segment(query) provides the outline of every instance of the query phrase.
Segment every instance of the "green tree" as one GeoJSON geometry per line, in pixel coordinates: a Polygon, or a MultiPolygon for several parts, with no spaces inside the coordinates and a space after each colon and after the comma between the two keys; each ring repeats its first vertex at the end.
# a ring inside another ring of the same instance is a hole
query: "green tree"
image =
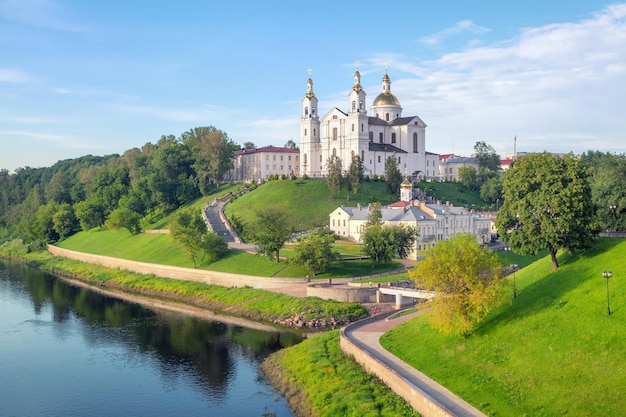
{"type": "Polygon", "coordinates": [[[170,226],[172,237],[180,244],[187,255],[192,261],[195,268],[204,262],[205,258],[212,262],[220,258],[228,249],[227,243],[215,233],[209,230],[204,221],[199,211],[191,208],[179,210],[175,217],[172,225],[170,226]],[[197,255],[201,254],[199,261],[197,255]]]}
{"type": "Polygon", "coordinates": [[[388,191],[395,196],[399,195],[400,186],[403,180],[402,177],[401,172],[399,171],[397,158],[393,155],[388,157],[385,161],[385,180],[387,187],[388,191]]]}
{"type": "Polygon", "coordinates": [[[557,253],[559,249],[571,250],[588,248],[592,243],[596,232],[594,209],[591,198],[591,191],[588,179],[589,171],[583,160],[570,154],[565,156],[558,156],[545,152],[526,156],[517,161],[503,176],[503,194],[504,202],[498,214],[496,224],[501,239],[517,253],[536,255],[541,249],[547,249],[550,253],[554,270],[558,269],[557,253]]]}
{"type": "Polygon", "coordinates": [[[78,222],[74,213],[73,209],[71,205],[67,203],[63,203],[58,206],[55,213],[52,215],[53,228],[58,235],[61,240],[73,234],[77,231],[78,227],[78,222]]]}
{"type": "Polygon", "coordinates": [[[406,224],[399,224],[395,225],[384,226],[391,229],[392,239],[395,245],[395,253],[398,258],[406,259],[411,252],[413,251],[417,237],[417,231],[416,227],[406,224]]]}
{"type": "Polygon", "coordinates": [[[494,204],[498,200],[502,201],[502,183],[501,178],[499,175],[488,179],[481,185],[480,190],[480,195],[481,199],[487,202],[494,204]]]}
{"type": "Polygon", "coordinates": [[[266,254],[271,260],[275,257],[277,264],[280,260],[280,250],[291,236],[292,228],[287,219],[286,213],[282,208],[276,207],[267,207],[257,212],[257,221],[252,227],[251,233],[253,242],[258,246],[260,251],[266,254]]]}
{"type": "Polygon", "coordinates": [[[257,148],[256,147],[254,143],[250,141],[247,141],[243,143],[243,149],[248,150],[257,148]]]}
{"type": "Polygon", "coordinates": [[[464,166],[459,169],[459,179],[462,184],[469,189],[474,191],[478,189],[479,186],[477,178],[477,172],[475,168],[471,166],[464,166]]]}
{"type": "Polygon", "coordinates": [[[474,146],[475,155],[474,156],[479,162],[480,166],[492,171],[496,172],[500,169],[501,161],[500,155],[497,154],[494,148],[490,145],[483,141],[477,141],[474,146]]]}
{"type": "Polygon", "coordinates": [[[285,147],[292,149],[298,149],[298,147],[296,143],[291,139],[289,139],[285,145],[285,147]]]}
{"type": "Polygon", "coordinates": [[[626,189],[626,156],[608,153],[594,152],[589,152],[582,157],[591,165],[591,172],[590,183],[592,191],[592,199],[597,211],[597,219],[600,230],[614,231],[626,229],[626,189]]]}
{"type": "Polygon", "coordinates": [[[361,183],[363,179],[363,172],[364,168],[361,159],[358,155],[353,156],[353,157],[348,170],[347,178],[348,180],[349,192],[356,194],[361,183]]]}
{"type": "Polygon", "coordinates": [[[313,234],[301,240],[303,241],[295,248],[293,257],[290,259],[293,263],[307,269],[314,276],[319,273],[325,272],[331,263],[338,258],[338,254],[333,251],[334,236],[330,235],[313,234]]]}
{"type": "Polygon", "coordinates": [[[326,178],[329,190],[330,190],[330,198],[332,199],[337,192],[341,189],[342,177],[342,161],[337,155],[333,155],[328,158],[326,165],[327,173],[327,178],[326,178]]]}
{"type": "Polygon", "coordinates": [[[128,230],[131,234],[138,234],[141,230],[140,226],[141,216],[137,213],[125,207],[117,207],[109,216],[105,223],[105,226],[111,229],[117,229],[124,228],[128,230]]]}
{"type": "Polygon", "coordinates": [[[363,252],[371,259],[373,268],[380,264],[384,264],[392,260],[396,252],[396,245],[393,238],[394,237],[391,228],[385,227],[381,224],[370,224],[365,229],[362,237],[363,245],[363,252]]]}
{"type": "Polygon", "coordinates": [[[475,236],[468,234],[460,234],[447,241],[440,241],[433,247],[427,249],[424,260],[418,263],[414,269],[408,272],[410,278],[415,281],[417,288],[432,289],[436,294],[432,303],[433,312],[431,317],[434,324],[446,334],[456,333],[465,336],[469,335],[475,325],[483,319],[491,308],[501,301],[501,295],[506,287],[501,266],[495,253],[477,243],[475,236]]]}

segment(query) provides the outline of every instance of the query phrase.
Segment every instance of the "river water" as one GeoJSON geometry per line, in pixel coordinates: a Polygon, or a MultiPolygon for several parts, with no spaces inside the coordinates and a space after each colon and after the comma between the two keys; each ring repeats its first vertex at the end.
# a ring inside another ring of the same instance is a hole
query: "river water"
{"type": "Polygon", "coordinates": [[[206,321],[173,313],[154,312],[137,305],[100,295],[84,288],[72,286],[52,276],[22,265],[0,261],[0,417],[17,416],[134,416],[245,416],[274,417],[293,416],[284,398],[273,391],[270,385],[258,375],[258,365],[271,352],[301,342],[300,336],[287,332],[265,332],[213,321],[206,321]]]}

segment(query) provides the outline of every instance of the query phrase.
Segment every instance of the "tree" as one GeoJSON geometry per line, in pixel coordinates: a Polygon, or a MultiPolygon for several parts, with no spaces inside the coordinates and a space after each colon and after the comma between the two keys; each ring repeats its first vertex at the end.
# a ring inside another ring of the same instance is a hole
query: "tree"
{"type": "Polygon", "coordinates": [[[500,170],[501,160],[500,155],[497,154],[494,148],[490,145],[483,141],[477,141],[474,146],[475,155],[474,156],[479,162],[479,167],[484,167],[489,170],[494,172],[500,170]]]}
{"type": "Polygon", "coordinates": [[[68,203],[63,203],[58,206],[56,211],[52,217],[53,224],[53,228],[58,235],[61,240],[75,233],[78,228],[78,223],[71,205],[68,203]]]}
{"type": "Polygon", "coordinates": [[[258,246],[260,251],[266,254],[271,260],[274,256],[278,264],[280,258],[279,256],[280,250],[291,236],[292,229],[287,219],[286,213],[283,209],[276,207],[267,207],[257,212],[257,221],[252,227],[251,233],[253,242],[258,246]]]}
{"type": "Polygon", "coordinates": [[[500,176],[496,176],[486,180],[480,187],[480,195],[481,199],[487,202],[494,203],[498,200],[502,200],[502,182],[500,176]]]}
{"type": "Polygon", "coordinates": [[[392,260],[396,252],[396,245],[393,238],[393,234],[391,228],[385,227],[381,224],[372,224],[367,226],[363,234],[362,240],[363,242],[363,252],[371,259],[373,268],[374,268],[379,264],[384,264],[392,260]]]}
{"type": "Polygon", "coordinates": [[[342,177],[342,161],[337,155],[333,155],[328,158],[326,165],[327,173],[327,181],[328,187],[330,191],[331,200],[337,192],[341,189],[342,177]]]}
{"type": "Polygon", "coordinates": [[[293,263],[307,269],[314,276],[319,273],[325,272],[332,261],[337,259],[338,255],[333,249],[334,236],[330,235],[324,235],[316,233],[304,238],[302,242],[295,248],[293,257],[290,259],[293,263]]]}
{"type": "Polygon", "coordinates": [[[285,145],[285,147],[295,150],[299,148],[298,147],[296,143],[291,139],[289,139],[285,145]]]}
{"type": "Polygon", "coordinates": [[[250,141],[247,141],[243,143],[243,149],[248,150],[257,148],[256,147],[254,143],[250,141]]]}
{"type": "Polygon", "coordinates": [[[117,207],[109,216],[104,225],[111,229],[117,229],[124,228],[128,230],[131,234],[138,234],[141,230],[140,226],[141,216],[137,213],[125,207],[117,207]]]}
{"type": "Polygon", "coordinates": [[[356,194],[359,186],[363,179],[363,170],[364,168],[361,159],[358,155],[354,155],[352,159],[349,168],[347,176],[349,189],[349,192],[356,194]]]}
{"type": "Polygon", "coordinates": [[[479,186],[477,180],[477,172],[475,168],[471,166],[464,166],[459,168],[459,179],[461,183],[466,187],[471,190],[477,190],[479,186]]]}
{"type": "Polygon", "coordinates": [[[597,209],[597,219],[600,230],[612,231],[623,230],[626,228],[626,195],[626,155],[617,155],[609,153],[593,152],[589,152],[582,157],[587,161],[591,167],[591,172],[590,183],[592,191],[592,199],[597,209]]]}
{"type": "Polygon", "coordinates": [[[460,234],[447,241],[439,241],[434,247],[428,248],[424,260],[418,263],[414,269],[408,272],[410,278],[415,281],[417,287],[433,290],[436,294],[432,303],[433,312],[432,317],[434,324],[447,334],[457,333],[465,336],[469,335],[474,326],[484,318],[490,309],[498,303],[505,288],[505,279],[502,273],[502,268],[495,253],[477,243],[475,236],[468,234],[460,234]]]}
{"type": "Polygon", "coordinates": [[[188,257],[191,259],[195,269],[197,266],[197,260],[198,252],[201,252],[202,256],[199,263],[202,263],[207,255],[211,261],[218,259],[227,251],[227,245],[225,241],[213,232],[209,231],[199,211],[189,208],[187,209],[181,209],[174,218],[174,221],[170,228],[172,236],[183,248],[188,257]]]}
{"type": "Polygon", "coordinates": [[[526,156],[518,160],[503,176],[503,196],[504,200],[497,217],[496,226],[502,241],[509,244],[512,250],[521,254],[536,254],[543,249],[547,249],[550,253],[554,270],[558,269],[557,252],[561,248],[570,251],[587,248],[592,244],[596,231],[596,225],[590,187],[588,180],[589,170],[583,160],[572,155],[558,156],[545,152],[526,156]]]}
{"type": "Polygon", "coordinates": [[[403,182],[402,176],[398,168],[398,162],[396,157],[392,155],[388,157],[385,161],[385,181],[387,185],[387,190],[395,196],[399,195],[400,184],[403,182]]]}
{"type": "Polygon", "coordinates": [[[398,224],[396,225],[385,226],[391,229],[392,239],[395,245],[395,253],[398,258],[406,259],[413,250],[415,246],[415,242],[417,238],[417,229],[413,226],[406,224],[398,224]]]}

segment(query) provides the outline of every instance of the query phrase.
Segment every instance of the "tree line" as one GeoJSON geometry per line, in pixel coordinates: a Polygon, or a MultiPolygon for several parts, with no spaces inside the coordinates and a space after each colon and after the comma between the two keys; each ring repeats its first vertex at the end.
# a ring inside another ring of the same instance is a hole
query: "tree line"
{"type": "Polygon", "coordinates": [[[41,244],[54,242],[69,236],[78,231],[106,225],[115,228],[126,228],[133,233],[139,232],[141,219],[146,218],[152,222],[203,195],[210,193],[232,167],[232,152],[241,148],[223,132],[213,126],[192,128],[178,136],[164,135],[155,143],[147,143],[140,148],[129,149],[123,155],[89,156],[59,161],[51,167],[39,168],[24,167],[18,169],[12,174],[5,169],[0,170],[0,242],[16,238],[41,244]]]}

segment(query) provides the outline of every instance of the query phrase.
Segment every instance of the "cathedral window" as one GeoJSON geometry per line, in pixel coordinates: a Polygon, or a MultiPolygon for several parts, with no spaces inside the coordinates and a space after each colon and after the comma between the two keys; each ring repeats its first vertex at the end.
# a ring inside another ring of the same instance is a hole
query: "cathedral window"
{"type": "Polygon", "coordinates": [[[362,122],[361,127],[361,132],[365,131],[364,130],[364,125],[362,122]]]}
{"type": "Polygon", "coordinates": [[[317,136],[316,135],[316,129],[314,129],[313,132],[313,137],[317,136]]]}
{"type": "Polygon", "coordinates": [[[389,113],[386,113],[385,118],[386,121],[389,121],[390,120],[389,115],[389,113]]]}
{"type": "Polygon", "coordinates": [[[383,134],[381,131],[379,134],[379,143],[383,143],[383,134]]]}
{"type": "Polygon", "coordinates": [[[308,107],[305,107],[305,117],[309,116],[308,115],[308,107]]]}
{"type": "Polygon", "coordinates": [[[378,159],[378,163],[382,162],[381,161],[381,157],[379,154],[378,159]]]}
{"type": "Polygon", "coordinates": [[[353,123],[351,126],[351,131],[354,132],[355,130],[355,126],[353,123]]]}
{"type": "Polygon", "coordinates": [[[364,105],[363,101],[360,101],[359,107],[361,108],[359,109],[364,109],[364,105]]]}
{"type": "Polygon", "coordinates": [[[369,141],[372,142],[373,142],[374,138],[374,132],[370,131],[369,134],[369,141]]]}
{"type": "Polygon", "coordinates": [[[333,148],[332,155],[334,157],[338,156],[337,155],[336,148],[333,148]]]}
{"type": "Polygon", "coordinates": [[[356,109],[356,101],[352,101],[352,111],[355,111],[356,109]]]}
{"type": "Polygon", "coordinates": [[[392,133],[391,136],[391,143],[396,143],[396,133],[392,133]]]}
{"type": "Polygon", "coordinates": [[[304,136],[307,136],[307,130],[305,127],[304,132],[304,136]]]}
{"type": "Polygon", "coordinates": [[[362,149],[361,154],[361,161],[364,161],[365,159],[364,151],[362,149]]]}
{"type": "Polygon", "coordinates": [[[312,108],[311,114],[314,115],[315,115],[316,111],[316,109],[317,108],[313,107],[312,108]]]}
{"type": "Polygon", "coordinates": [[[413,135],[413,151],[414,153],[418,153],[418,136],[416,132],[414,132],[413,135]]]}
{"type": "Polygon", "coordinates": [[[337,140],[338,136],[338,132],[336,127],[333,128],[332,138],[333,140],[337,140]]]}

